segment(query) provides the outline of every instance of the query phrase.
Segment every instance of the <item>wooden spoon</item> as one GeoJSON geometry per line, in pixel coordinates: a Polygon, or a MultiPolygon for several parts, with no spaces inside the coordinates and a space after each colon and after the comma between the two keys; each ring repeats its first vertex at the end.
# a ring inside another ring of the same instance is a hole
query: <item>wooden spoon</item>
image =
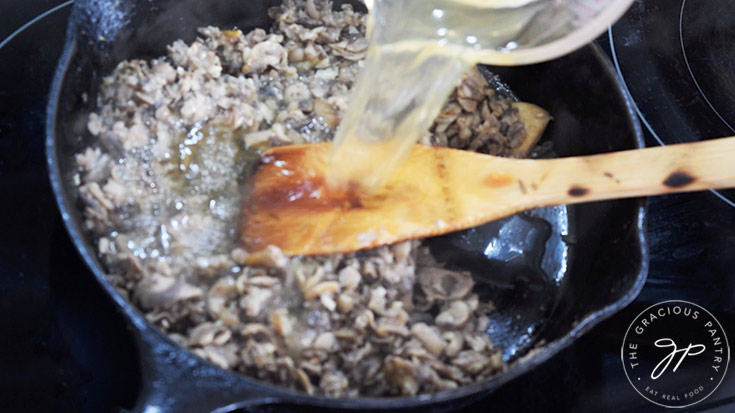
{"type": "Polygon", "coordinates": [[[417,145],[381,190],[365,193],[352,184],[338,190],[327,188],[325,182],[329,144],[314,144],[273,148],[265,153],[262,164],[251,181],[251,187],[244,205],[240,225],[240,243],[249,253],[263,250],[269,245],[275,245],[288,255],[309,255],[351,252],[406,240],[437,235],[472,227],[528,209],[539,207],[735,186],[735,137],[707,141],[569,158],[536,160],[503,158],[447,148],[417,145]]]}

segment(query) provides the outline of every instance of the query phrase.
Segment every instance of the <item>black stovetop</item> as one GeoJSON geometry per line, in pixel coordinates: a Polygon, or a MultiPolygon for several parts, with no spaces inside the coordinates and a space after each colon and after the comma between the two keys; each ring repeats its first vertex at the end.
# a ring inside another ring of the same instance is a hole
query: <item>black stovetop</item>
{"type": "MultiPolygon", "coordinates": [[[[80,259],[65,233],[48,181],[43,148],[46,95],[62,45],[65,26],[72,2],[53,0],[5,0],[0,8],[0,411],[116,411],[132,407],[140,390],[137,353],[124,321],[80,259]]],[[[627,381],[620,360],[620,347],[627,327],[639,312],[658,301],[677,299],[695,302],[712,312],[735,340],[735,204],[732,190],[664,196],[650,200],[648,220],[651,260],[648,280],[640,295],[631,305],[597,327],[542,366],[512,382],[471,406],[479,410],[522,411],[646,411],[664,410],[640,397],[627,381]]],[[[619,23],[597,41],[611,55],[633,97],[647,131],[648,146],[735,134],[735,41],[735,0],[639,0],[619,23]]],[[[735,372],[730,371],[717,391],[693,410],[735,411],[735,372]]]]}

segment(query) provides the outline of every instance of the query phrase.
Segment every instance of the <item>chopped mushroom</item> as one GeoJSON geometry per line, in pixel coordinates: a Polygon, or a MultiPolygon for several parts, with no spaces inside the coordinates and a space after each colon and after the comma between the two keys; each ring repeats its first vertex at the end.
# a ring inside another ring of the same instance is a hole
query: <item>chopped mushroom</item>
{"type": "Polygon", "coordinates": [[[441,312],[435,319],[437,325],[446,328],[457,328],[463,326],[469,319],[471,315],[471,311],[468,305],[462,301],[454,301],[449,304],[449,308],[441,312]]]}
{"type": "Polygon", "coordinates": [[[457,355],[462,349],[464,344],[464,340],[462,334],[455,332],[449,332],[442,333],[442,338],[447,341],[447,345],[444,349],[444,354],[449,357],[453,357],[457,355]]]}
{"type": "Polygon", "coordinates": [[[490,357],[478,352],[469,350],[466,350],[459,353],[452,361],[454,365],[455,365],[467,373],[475,375],[479,373],[490,365],[491,361],[490,357]]]}
{"type": "Polygon", "coordinates": [[[318,284],[310,288],[304,292],[304,300],[313,300],[322,296],[322,295],[336,293],[340,290],[338,282],[334,281],[326,281],[318,284]]]}
{"type": "Polygon", "coordinates": [[[441,354],[447,344],[436,327],[431,327],[423,323],[416,323],[411,328],[411,332],[412,336],[421,342],[428,351],[435,355],[441,354]]]}
{"type": "Polygon", "coordinates": [[[196,327],[190,332],[188,342],[189,346],[205,346],[211,344],[220,346],[225,344],[231,339],[231,331],[223,325],[219,325],[212,323],[202,323],[196,327]]]}
{"type": "Polygon", "coordinates": [[[257,317],[265,307],[268,301],[274,293],[270,290],[257,287],[252,287],[248,290],[248,294],[243,297],[240,302],[240,307],[244,309],[249,317],[257,317]]]}
{"type": "Polygon", "coordinates": [[[230,277],[224,277],[217,281],[210,289],[207,294],[207,308],[212,317],[226,322],[226,324],[236,324],[239,320],[237,315],[233,310],[229,308],[228,303],[233,301],[237,296],[237,291],[234,280],[230,277]]]}
{"type": "Polygon", "coordinates": [[[279,248],[270,244],[268,247],[261,251],[247,255],[243,260],[245,265],[258,266],[262,266],[270,268],[284,269],[288,262],[287,258],[279,248]]]}
{"type": "Polygon", "coordinates": [[[194,353],[220,367],[226,369],[235,365],[238,360],[236,353],[236,346],[232,345],[221,346],[207,345],[202,348],[194,350],[194,353]]]}
{"type": "Polygon", "coordinates": [[[270,318],[271,323],[276,332],[285,337],[289,335],[293,332],[294,325],[294,321],[285,309],[280,309],[282,310],[277,310],[271,313],[270,318]]]}
{"type": "Polygon", "coordinates": [[[402,395],[416,395],[419,389],[419,383],[418,379],[419,373],[419,369],[417,365],[407,360],[389,355],[384,362],[384,375],[387,384],[392,387],[397,394],[402,395]]]}
{"type": "Polygon", "coordinates": [[[137,286],[135,293],[135,297],[143,308],[148,309],[156,309],[166,308],[178,301],[186,300],[200,297],[202,293],[201,289],[167,276],[154,273],[150,276],[144,278],[137,286]]]}
{"type": "Polygon", "coordinates": [[[355,290],[359,285],[362,277],[361,276],[357,269],[352,266],[347,266],[339,271],[339,284],[341,288],[347,291],[355,290]]]}
{"type": "Polygon", "coordinates": [[[424,267],[418,273],[418,279],[423,292],[428,297],[443,300],[455,300],[463,297],[470,292],[474,284],[473,280],[469,274],[452,271],[436,267],[424,267]]]}

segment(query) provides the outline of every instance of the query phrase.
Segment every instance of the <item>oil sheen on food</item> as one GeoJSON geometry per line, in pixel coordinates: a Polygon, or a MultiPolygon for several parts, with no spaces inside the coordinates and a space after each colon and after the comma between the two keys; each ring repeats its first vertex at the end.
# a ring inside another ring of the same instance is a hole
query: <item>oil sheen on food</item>
{"type": "Polygon", "coordinates": [[[453,89],[459,82],[462,74],[479,61],[505,65],[512,64],[512,49],[532,45],[541,38],[547,39],[555,33],[532,34],[528,30],[529,22],[538,17],[538,12],[549,7],[549,1],[507,0],[375,0],[369,17],[370,43],[368,55],[350,98],[350,106],[337,131],[334,147],[330,159],[329,184],[333,186],[355,181],[367,190],[381,184],[407,154],[413,144],[426,133],[453,89]]]}

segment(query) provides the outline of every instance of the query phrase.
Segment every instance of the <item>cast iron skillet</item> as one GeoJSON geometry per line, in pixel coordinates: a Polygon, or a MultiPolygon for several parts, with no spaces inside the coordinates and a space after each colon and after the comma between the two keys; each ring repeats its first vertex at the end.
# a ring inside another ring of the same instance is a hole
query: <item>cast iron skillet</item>
{"type": "MultiPolygon", "coordinates": [[[[644,231],[645,201],[638,198],[543,210],[504,220],[476,229],[432,240],[430,244],[435,253],[454,266],[467,268],[484,276],[497,309],[489,333],[495,342],[504,346],[509,369],[478,383],[434,395],[394,398],[330,399],[287,390],[214,367],[173,343],[147,322],[139,311],[121,297],[107,281],[90,237],[83,229],[76,188],[71,177],[76,173],[73,155],[94,142],[86,130],[86,117],[93,109],[102,75],[110,73],[119,61],[131,58],[151,58],[164,54],[166,45],[177,39],[194,40],[196,27],[208,25],[242,28],[269,27],[266,11],[280,0],[76,0],[71,17],[66,43],[51,90],[47,115],[47,154],[51,181],[65,224],[75,245],[101,285],[125,315],[140,354],[142,377],[142,392],[135,409],[141,411],[224,411],[268,405],[328,407],[344,409],[396,409],[426,405],[454,407],[487,393],[550,358],[590,328],[631,302],[642,288],[647,272],[648,260],[644,231]],[[524,254],[499,259],[488,246],[512,232],[533,235],[542,248],[531,251],[521,244],[524,254]]],[[[547,108],[555,118],[543,139],[552,142],[555,153],[564,156],[598,153],[643,146],[641,132],[628,100],[606,58],[592,45],[565,57],[545,64],[513,68],[492,68],[521,98],[547,108]]],[[[502,89],[502,83],[490,80],[502,89]]]]}

